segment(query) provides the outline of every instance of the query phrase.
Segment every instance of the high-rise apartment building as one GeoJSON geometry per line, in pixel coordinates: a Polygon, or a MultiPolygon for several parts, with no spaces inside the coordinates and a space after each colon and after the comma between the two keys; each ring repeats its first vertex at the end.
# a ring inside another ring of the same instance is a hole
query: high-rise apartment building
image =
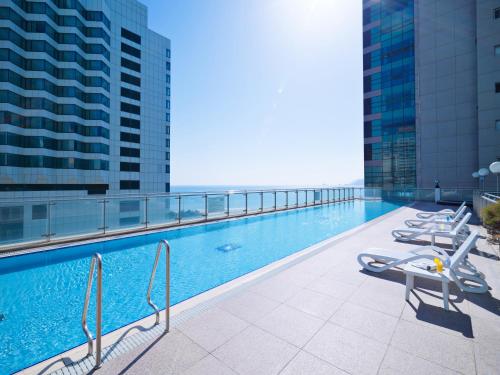
{"type": "MultiPolygon", "coordinates": [[[[500,158],[500,0],[363,0],[364,92],[364,143],[365,183],[366,187],[401,188],[432,188],[437,179],[442,187],[476,187],[478,182],[472,178],[472,173],[500,158]]],[[[485,179],[486,187],[495,185],[495,178],[491,175],[485,179]]]]}
{"type": "Polygon", "coordinates": [[[164,192],[169,190],[170,161],[170,41],[147,28],[147,8],[135,0],[49,0],[43,1],[3,0],[0,8],[0,197],[31,196],[38,197],[72,195],[164,192]]]}

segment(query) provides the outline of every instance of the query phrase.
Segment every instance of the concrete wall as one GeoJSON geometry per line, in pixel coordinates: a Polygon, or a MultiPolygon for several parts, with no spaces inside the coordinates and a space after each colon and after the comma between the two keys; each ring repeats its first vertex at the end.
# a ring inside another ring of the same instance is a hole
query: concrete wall
{"type": "Polygon", "coordinates": [[[440,181],[441,187],[470,187],[477,186],[477,181],[471,178],[471,173],[477,170],[478,162],[478,129],[476,105],[477,101],[476,54],[475,36],[476,10],[475,0],[422,0],[415,2],[416,28],[415,34],[416,44],[415,52],[416,76],[416,107],[417,118],[416,125],[417,147],[417,186],[421,188],[433,187],[436,179],[440,181]]]}
{"type": "MultiPolygon", "coordinates": [[[[500,160],[500,129],[495,129],[495,122],[500,119],[500,93],[495,93],[495,82],[500,82],[500,55],[495,55],[494,47],[500,45],[500,19],[494,19],[493,14],[494,9],[500,8],[500,0],[478,0],[476,13],[477,25],[477,78],[478,116],[478,164],[479,168],[488,167],[493,161],[500,160]]],[[[493,188],[496,186],[496,176],[490,175],[485,178],[485,188],[493,188]]]]}

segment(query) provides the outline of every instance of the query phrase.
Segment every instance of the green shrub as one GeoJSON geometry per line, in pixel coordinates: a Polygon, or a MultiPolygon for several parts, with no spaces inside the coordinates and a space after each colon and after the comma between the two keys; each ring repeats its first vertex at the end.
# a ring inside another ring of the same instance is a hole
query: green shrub
{"type": "Polygon", "coordinates": [[[484,225],[489,227],[495,230],[500,231],[500,202],[496,202],[498,203],[485,207],[482,211],[481,214],[483,221],[484,225]]]}

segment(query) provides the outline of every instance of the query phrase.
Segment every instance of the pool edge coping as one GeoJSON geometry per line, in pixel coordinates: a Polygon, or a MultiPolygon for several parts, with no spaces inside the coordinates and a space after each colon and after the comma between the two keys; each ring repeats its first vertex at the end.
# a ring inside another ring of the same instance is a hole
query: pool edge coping
{"type": "MultiPolygon", "coordinates": [[[[171,307],[170,328],[174,328],[191,317],[214,306],[219,300],[227,298],[241,290],[275,275],[325,250],[331,245],[340,242],[349,237],[396,214],[405,209],[414,206],[414,201],[393,210],[350,229],[305,248],[269,264],[185,300],[171,307]]],[[[16,375],[54,374],[65,368],[79,367],[81,371],[73,373],[88,373],[89,369],[85,366],[80,366],[81,362],[89,361],[94,362],[93,357],[86,357],[87,349],[87,344],[85,343],[44,360],[14,373],[16,375]]],[[[141,335],[146,336],[152,331],[159,327],[159,325],[154,325],[155,317],[154,313],[102,336],[102,342],[103,352],[122,342],[141,335]]],[[[160,312],[160,327],[164,325],[164,308],[160,312]]],[[[150,338],[146,337],[141,340],[140,344],[148,342],[150,338]]],[[[188,225],[193,226],[208,224],[204,222],[188,225]]],[[[241,218],[228,218],[224,221],[242,219],[241,218]]],[[[122,234],[116,237],[121,238],[130,236],[122,234]]],[[[162,228],[151,232],[166,231],[162,228]]],[[[92,243],[103,240],[99,239],[95,241],[84,241],[92,243]]],[[[277,213],[273,211],[263,215],[277,213]]],[[[312,208],[312,206],[302,208],[312,208]]],[[[103,362],[107,362],[106,358],[103,362]]]]}

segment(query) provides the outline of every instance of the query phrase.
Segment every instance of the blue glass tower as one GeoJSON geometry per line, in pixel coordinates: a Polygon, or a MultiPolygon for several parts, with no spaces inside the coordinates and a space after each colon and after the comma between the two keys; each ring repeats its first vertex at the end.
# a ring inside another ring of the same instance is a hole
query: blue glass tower
{"type": "Polygon", "coordinates": [[[366,187],[381,187],[385,189],[393,189],[412,188],[416,186],[416,148],[415,119],[415,63],[414,0],[363,0],[363,35],[364,111],[364,174],[366,187]]]}

